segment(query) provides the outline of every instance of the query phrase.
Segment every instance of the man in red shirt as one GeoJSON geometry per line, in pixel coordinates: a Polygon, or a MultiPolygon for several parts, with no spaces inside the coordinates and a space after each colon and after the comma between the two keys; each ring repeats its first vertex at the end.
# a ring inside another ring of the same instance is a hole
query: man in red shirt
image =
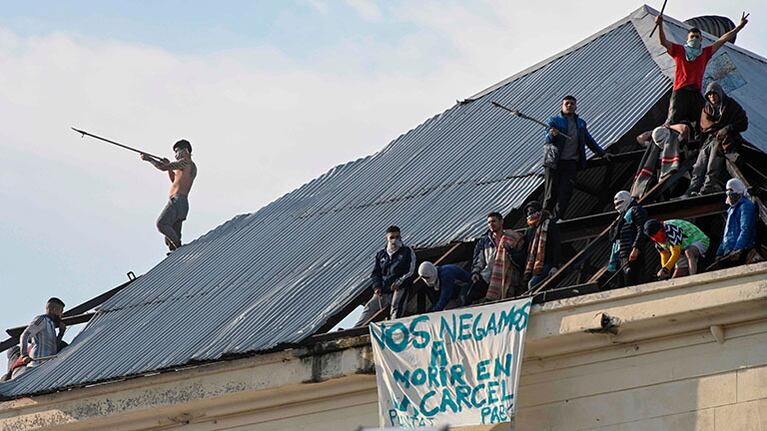
{"type": "Polygon", "coordinates": [[[666,48],[669,55],[674,59],[676,67],[672,93],[669,108],[669,113],[666,124],[672,125],[684,122],[695,123],[699,120],[705,102],[701,93],[704,74],[707,63],[718,49],[727,42],[733,39],[738,32],[743,29],[748,22],[748,14],[743,13],[739,24],[732,30],[723,35],[711,45],[705,47],[701,47],[702,39],[701,31],[693,27],[688,30],[686,45],[673,43],[666,39],[663,27],[663,19],[662,15],[657,16],[655,21],[658,26],[659,43],[666,48]]]}

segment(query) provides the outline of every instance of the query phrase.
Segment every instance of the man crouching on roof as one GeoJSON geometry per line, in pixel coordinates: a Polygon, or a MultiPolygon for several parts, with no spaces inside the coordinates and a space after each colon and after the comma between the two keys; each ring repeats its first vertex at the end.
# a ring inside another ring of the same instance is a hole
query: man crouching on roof
{"type": "Polygon", "coordinates": [[[401,317],[407,295],[407,290],[412,283],[412,278],[415,272],[416,256],[411,248],[403,245],[399,226],[390,226],[386,231],[386,247],[376,254],[374,268],[371,275],[373,287],[373,296],[367,303],[355,327],[365,324],[380,310],[386,307],[390,307],[390,318],[401,317]]]}
{"type": "Polygon", "coordinates": [[[11,377],[15,378],[32,368],[40,365],[42,361],[56,355],[60,349],[66,327],[62,321],[62,317],[65,305],[59,298],[53,297],[47,301],[45,308],[45,314],[36,316],[22,333],[20,337],[20,355],[11,367],[11,377]],[[55,330],[59,329],[58,336],[55,330]]]}

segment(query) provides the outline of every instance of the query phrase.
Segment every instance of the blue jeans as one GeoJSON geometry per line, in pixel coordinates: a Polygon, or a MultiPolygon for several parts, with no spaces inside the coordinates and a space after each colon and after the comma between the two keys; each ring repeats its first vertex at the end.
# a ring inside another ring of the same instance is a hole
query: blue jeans
{"type": "Polygon", "coordinates": [[[532,289],[542,282],[549,274],[554,267],[551,265],[544,265],[541,274],[532,276],[532,277],[528,283],[528,290],[532,289]]]}

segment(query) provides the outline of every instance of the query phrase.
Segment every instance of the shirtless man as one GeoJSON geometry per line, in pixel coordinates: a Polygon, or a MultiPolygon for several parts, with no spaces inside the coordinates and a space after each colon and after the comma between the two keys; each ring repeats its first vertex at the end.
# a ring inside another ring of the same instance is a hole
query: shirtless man
{"type": "Polygon", "coordinates": [[[142,160],[147,161],[162,171],[167,171],[172,185],[169,192],[169,201],[161,213],[156,223],[157,228],[165,237],[165,242],[171,252],[175,250],[181,246],[181,232],[182,224],[188,213],[188,196],[197,173],[197,167],[191,159],[192,145],[186,140],[180,140],[174,144],[173,149],[175,153],[176,162],[171,162],[167,159],[158,161],[144,154],[140,156],[142,160]]]}

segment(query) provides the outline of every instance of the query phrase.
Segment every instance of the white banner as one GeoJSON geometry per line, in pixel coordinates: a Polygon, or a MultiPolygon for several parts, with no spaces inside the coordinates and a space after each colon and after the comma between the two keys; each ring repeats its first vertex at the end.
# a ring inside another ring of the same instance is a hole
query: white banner
{"type": "Polygon", "coordinates": [[[370,329],[376,369],[381,426],[407,428],[490,424],[510,421],[515,411],[515,394],[517,390],[531,299],[527,299],[426,314],[390,321],[370,324],[370,329]]]}

